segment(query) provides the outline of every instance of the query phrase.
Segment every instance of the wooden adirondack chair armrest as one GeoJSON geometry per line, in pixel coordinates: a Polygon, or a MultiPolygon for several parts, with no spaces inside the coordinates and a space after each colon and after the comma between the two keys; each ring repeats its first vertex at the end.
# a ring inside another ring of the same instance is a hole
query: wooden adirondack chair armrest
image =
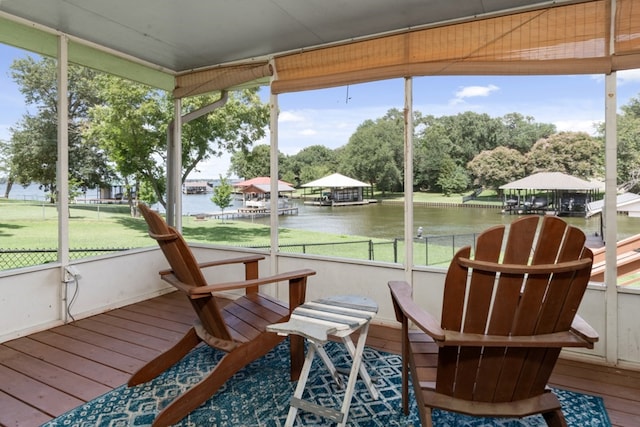
{"type": "MultiPolygon", "coordinates": [[[[265,259],[265,257],[261,255],[251,255],[247,256],[218,260],[199,263],[198,265],[201,269],[211,267],[226,265],[242,263],[247,264],[265,259]]],[[[174,272],[170,269],[166,269],[159,272],[161,276],[172,274],[174,272]]]]}
{"type": "Polygon", "coordinates": [[[572,323],[571,327],[571,331],[575,334],[579,336],[586,341],[593,344],[599,340],[599,335],[596,330],[589,325],[582,317],[576,314],[572,323]]]}
{"type": "Polygon", "coordinates": [[[249,264],[247,263],[257,262],[265,259],[265,256],[259,255],[251,255],[242,257],[212,261],[204,262],[198,264],[200,268],[205,268],[223,265],[235,264],[240,263],[249,264]]]}
{"type": "Polygon", "coordinates": [[[390,289],[398,321],[402,321],[400,315],[409,319],[419,328],[434,339],[437,342],[445,339],[445,331],[441,328],[439,323],[436,318],[415,303],[412,297],[410,285],[404,281],[390,281],[388,285],[390,289]]]}
{"type": "Polygon", "coordinates": [[[204,286],[194,287],[190,287],[188,291],[189,295],[196,298],[200,295],[223,291],[242,289],[259,286],[266,284],[287,281],[297,283],[303,283],[302,279],[305,279],[309,276],[317,274],[314,270],[308,269],[302,269],[256,279],[230,282],[226,282],[204,286]]]}
{"type": "Polygon", "coordinates": [[[489,335],[449,331],[445,331],[445,339],[440,342],[435,342],[440,346],[488,347],[515,347],[538,348],[579,347],[584,347],[593,348],[593,343],[585,340],[580,336],[570,331],[566,331],[546,334],[518,336],[489,335]]]}
{"type": "Polygon", "coordinates": [[[560,273],[577,270],[584,268],[590,267],[592,263],[592,258],[587,258],[555,263],[531,265],[502,263],[468,259],[470,258],[461,257],[456,260],[462,266],[476,270],[510,274],[549,274],[560,273]]]}

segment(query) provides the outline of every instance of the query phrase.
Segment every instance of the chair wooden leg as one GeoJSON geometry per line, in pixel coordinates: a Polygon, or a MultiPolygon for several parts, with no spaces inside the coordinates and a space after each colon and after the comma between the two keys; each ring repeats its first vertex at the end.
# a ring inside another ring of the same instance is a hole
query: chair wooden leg
{"type": "Polygon", "coordinates": [[[567,424],[561,410],[557,408],[557,410],[551,412],[547,412],[542,414],[546,422],[549,427],[567,427],[567,424]]]}
{"type": "Polygon", "coordinates": [[[425,410],[425,417],[426,426],[424,427],[433,427],[433,423],[432,419],[433,413],[433,408],[427,407],[425,410]]]}
{"type": "Polygon", "coordinates": [[[149,362],[132,375],[128,382],[129,387],[147,382],[154,378],[179,361],[193,348],[202,341],[197,335],[194,328],[190,328],[184,336],[175,345],[158,356],[149,362]]]}

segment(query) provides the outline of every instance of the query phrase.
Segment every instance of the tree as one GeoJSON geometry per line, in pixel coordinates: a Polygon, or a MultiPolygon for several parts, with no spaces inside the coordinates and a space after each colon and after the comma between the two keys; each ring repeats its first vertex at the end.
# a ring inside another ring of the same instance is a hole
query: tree
{"type": "Polygon", "coordinates": [[[479,154],[471,161],[467,165],[468,169],[475,178],[474,184],[498,190],[501,185],[523,177],[525,176],[526,157],[515,149],[504,147],[498,147],[492,150],[483,151],[479,154]]]}
{"type": "Polygon", "coordinates": [[[211,201],[215,204],[221,209],[222,216],[222,220],[224,223],[224,209],[232,205],[232,194],[233,188],[226,178],[221,175],[219,177],[219,185],[214,188],[212,198],[211,196],[211,201]]]}
{"type": "MultiPolygon", "coordinates": [[[[617,130],[617,148],[618,174],[617,178],[618,184],[630,191],[640,191],[640,102],[639,98],[632,98],[627,105],[621,106],[622,114],[618,115],[617,130]]],[[[600,131],[604,136],[604,124],[600,131]]]]}
{"type": "Polygon", "coordinates": [[[435,119],[432,115],[420,120],[420,124],[424,125],[422,129],[415,138],[414,163],[414,187],[425,190],[435,189],[439,188],[438,181],[443,165],[453,160],[450,155],[453,144],[445,127],[443,122],[435,119]]]}
{"type": "MultiPolygon", "coordinates": [[[[57,147],[57,74],[56,63],[53,59],[45,58],[38,61],[31,57],[15,60],[10,67],[13,80],[18,84],[27,104],[35,107],[35,112],[26,113],[16,127],[10,129],[12,134],[9,153],[13,176],[18,183],[25,185],[35,182],[52,195],[51,199],[53,203],[56,189],[57,147]]],[[[68,72],[69,162],[69,176],[83,187],[94,187],[110,181],[112,173],[103,151],[97,146],[82,138],[81,130],[87,125],[89,109],[100,101],[96,83],[97,72],[87,68],[71,65],[68,72]]]]}
{"type": "Polygon", "coordinates": [[[360,125],[351,137],[341,153],[341,161],[340,168],[342,172],[356,179],[367,182],[383,192],[388,191],[400,191],[403,187],[403,133],[404,119],[402,113],[396,109],[390,109],[385,116],[374,121],[368,119],[360,125]]]}
{"type": "Polygon", "coordinates": [[[437,182],[445,196],[449,197],[454,193],[460,193],[468,189],[469,179],[464,168],[458,165],[451,159],[445,161],[443,165],[437,182]]]}
{"type": "MultiPolygon", "coordinates": [[[[270,176],[270,145],[261,144],[254,147],[251,151],[245,150],[241,150],[234,153],[231,158],[231,163],[230,170],[238,176],[247,179],[262,176],[270,176]]],[[[282,165],[285,161],[286,156],[281,153],[278,153],[279,164],[282,165]]],[[[282,179],[282,170],[278,169],[280,173],[278,179],[282,179]]]]}
{"type": "Polygon", "coordinates": [[[150,203],[154,200],[160,201],[165,207],[164,194],[166,187],[164,167],[166,160],[166,134],[171,115],[169,102],[163,93],[137,83],[108,75],[100,75],[99,79],[100,89],[105,102],[90,109],[92,122],[85,130],[85,136],[103,148],[113,163],[119,175],[125,180],[134,182],[140,199],[150,203]],[[144,181],[146,191],[141,191],[141,185],[144,181]]]}
{"type": "Polygon", "coordinates": [[[283,178],[288,181],[295,182],[297,186],[318,179],[335,171],[338,164],[338,157],[334,151],[322,145],[313,145],[304,148],[296,154],[289,157],[286,173],[291,175],[283,175],[283,178]]]}
{"type": "Polygon", "coordinates": [[[516,112],[504,115],[501,120],[505,130],[505,146],[517,150],[523,154],[527,153],[531,148],[535,142],[543,138],[547,138],[556,132],[556,126],[552,124],[540,123],[535,123],[534,118],[530,116],[524,116],[516,112]]]}
{"type": "Polygon", "coordinates": [[[604,145],[602,140],[591,136],[583,132],[562,132],[536,142],[527,156],[527,173],[545,172],[560,172],[585,179],[604,177],[604,145]]]}
{"type": "MultiPolygon", "coordinates": [[[[222,107],[205,116],[183,125],[183,182],[191,171],[197,170],[197,166],[200,162],[212,157],[219,157],[225,153],[234,153],[240,151],[245,151],[253,145],[254,141],[260,140],[265,136],[270,114],[269,105],[261,102],[258,93],[258,88],[230,92],[228,102],[222,107]]],[[[204,107],[214,102],[218,98],[210,95],[185,99],[184,105],[185,113],[204,107]]]]}
{"type": "MultiPolygon", "coordinates": [[[[165,173],[167,142],[167,130],[173,118],[173,102],[170,95],[133,82],[106,75],[100,79],[101,93],[105,103],[90,110],[93,121],[86,134],[99,143],[114,162],[119,173],[126,179],[130,179],[140,185],[141,181],[154,191],[156,199],[165,207],[165,173]]],[[[182,128],[182,183],[191,171],[196,171],[199,163],[213,156],[220,156],[226,152],[247,150],[253,141],[263,137],[269,116],[268,106],[260,102],[256,89],[231,92],[226,104],[210,113],[184,124],[182,128]]],[[[195,111],[216,101],[217,97],[208,95],[185,99],[183,103],[184,113],[195,111]]]]}
{"type": "Polygon", "coordinates": [[[457,165],[465,167],[467,163],[473,159],[480,151],[486,150],[490,150],[507,143],[505,129],[500,119],[491,117],[487,114],[480,114],[468,111],[454,116],[445,116],[439,119],[442,123],[446,130],[447,135],[452,142],[450,153],[450,157],[455,161],[457,165]]]}

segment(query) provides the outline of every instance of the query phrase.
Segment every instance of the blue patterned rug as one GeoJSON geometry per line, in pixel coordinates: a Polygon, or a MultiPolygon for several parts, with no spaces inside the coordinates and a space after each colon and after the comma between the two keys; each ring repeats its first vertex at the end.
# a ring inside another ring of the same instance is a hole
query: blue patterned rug
{"type": "MultiPolygon", "coordinates": [[[[295,384],[289,381],[289,360],[288,341],[286,340],[267,355],[237,373],[218,393],[182,420],[178,426],[245,426],[276,427],[284,425],[295,384]]],[[[152,381],[132,388],[122,386],[45,424],[46,427],[70,426],[77,427],[99,426],[104,427],[149,426],[158,412],[178,395],[200,380],[223,353],[203,346],[194,350],[180,362],[152,381]]],[[[399,356],[366,348],[363,357],[381,395],[379,400],[372,400],[364,384],[360,380],[353,398],[348,420],[349,426],[420,426],[414,400],[409,417],[401,412],[401,360],[399,356]]],[[[574,427],[604,427],[611,426],[601,398],[562,390],[554,390],[560,399],[568,425],[574,427]]],[[[523,427],[546,426],[541,416],[532,416],[521,420],[481,419],[435,410],[434,425],[441,427],[523,427]]],[[[322,405],[339,409],[343,395],[317,356],[304,397],[322,405]]],[[[349,357],[341,345],[329,342],[325,348],[338,368],[350,366],[349,357]]],[[[296,425],[314,426],[331,425],[328,421],[313,414],[299,411],[296,425]]]]}

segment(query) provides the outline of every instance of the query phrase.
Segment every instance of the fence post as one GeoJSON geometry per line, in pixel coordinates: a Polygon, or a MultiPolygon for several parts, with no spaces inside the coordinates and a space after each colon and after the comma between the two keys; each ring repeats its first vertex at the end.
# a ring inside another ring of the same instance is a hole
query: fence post
{"type": "Polygon", "coordinates": [[[452,236],[452,258],[455,254],[455,237],[457,236],[453,235],[452,236]]]}
{"type": "Polygon", "coordinates": [[[304,243],[302,246],[302,253],[305,254],[306,254],[306,246],[304,243]]]}
{"type": "Polygon", "coordinates": [[[428,257],[429,253],[428,247],[429,249],[428,240],[429,237],[425,236],[424,240],[425,242],[425,265],[428,266],[429,264],[428,257]]]}
{"type": "Polygon", "coordinates": [[[374,256],[373,241],[371,240],[369,240],[369,260],[372,261],[374,260],[374,256]]]}
{"type": "Polygon", "coordinates": [[[395,238],[393,243],[394,253],[394,263],[398,263],[398,238],[395,238]]]}

